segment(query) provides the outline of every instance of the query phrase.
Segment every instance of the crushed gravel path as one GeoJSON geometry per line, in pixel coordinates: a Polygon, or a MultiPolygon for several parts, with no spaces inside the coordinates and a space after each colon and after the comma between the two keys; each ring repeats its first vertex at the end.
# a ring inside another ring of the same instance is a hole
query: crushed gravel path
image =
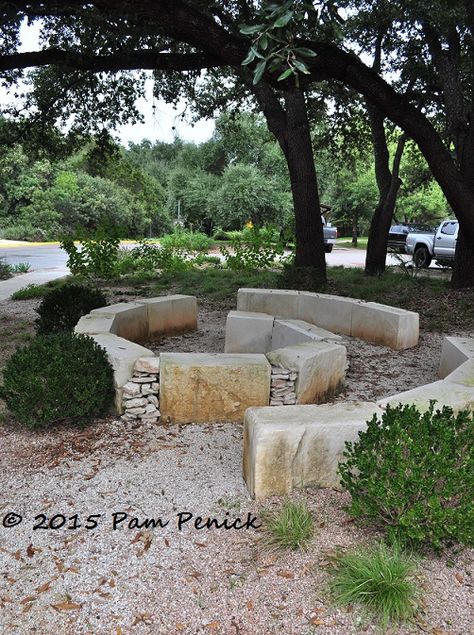
{"type": "MultiPolygon", "coordinates": [[[[297,635],[378,633],[376,626],[365,620],[357,610],[335,609],[327,593],[331,556],[338,547],[347,548],[378,538],[374,532],[358,527],[344,511],[348,496],[328,490],[307,490],[294,495],[307,501],[318,529],[308,549],[302,553],[277,553],[265,547],[262,529],[194,529],[188,521],[179,531],[177,522],[180,512],[220,520],[252,517],[263,523],[265,510],[278,507],[278,497],[260,504],[250,499],[241,475],[242,426],[234,424],[172,426],[126,423],[112,417],[75,430],[62,425],[45,432],[29,432],[6,420],[0,432],[0,634],[158,635],[171,633],[242,635],[285,633],[297,635]],[[40,513],[60,524],[64,515],[66,526],[56,529],[32,529],[43,520],[40,513]],[[1,522],[10,511],[22,515],[23,521],[15,527],[3,527],[1,522]],[[138,527],[148,518],[161,519],[165,527],[138,527]],[[126,520],[113,530],[113,513],[127,514],[126,520]],[[99,514],[97,528],[86,529],[87,516],[99,514]]],[[[465,635],[473,631],[474,550],[420,558],[418,579],[426,598],[414,622],[389,632],[398,634],[465,635]]],[[[442,335],[423,334],[419,348],[399,353],[346,338],[350,363],[345,391],[338,399],[377,398],[435,380],[442,335]]],[[[223,350],[225,312],[201,309],[200,330],[194,335],[158,342],[159,350],[223,350]]],[[[0,337],[17,323],[15,344],[0,346],[0,368],[14,347],[30,334],[36,301],[26,303],[0,302],[0,337]]]]}

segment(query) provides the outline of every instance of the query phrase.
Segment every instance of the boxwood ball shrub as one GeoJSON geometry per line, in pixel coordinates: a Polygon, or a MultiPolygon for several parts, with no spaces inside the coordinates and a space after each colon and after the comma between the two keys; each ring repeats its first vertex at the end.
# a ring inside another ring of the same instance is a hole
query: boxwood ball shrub
{"type": "Polygon", "coordinates": [[[43,299],[37,310],[39,316],[36,320],[36,329],[38,334],[44,334],[57,333],[67,331],[72,332],[80,317],[87,314],[94,309],[106,306],[106,298],[100,290],[86,286],[74,284],[69,284],[57,288],[50,291],[43,299]]]}
{"type": "Polygon", "coordinates": [[[0,395],[5,401],[7,406],[17,420],[31,428],[50,425],[63,420],[84,423],[92,418],[105,414],[110,406],[114,397],[113,371],[104,350],[90,337],[66,333],[36,336],[28,345],[17,350],[7,362],[3,376],[3,385],[0,389],[0,395]]]}
{"type": "Polygon", "coordinates": [[[375,414],[365,432],[360,432],[358,442],[346,444],[345,461],[339,465],[342,486],[352,497],[350,508],[352,514],[384,528],[391,537],[414,546],[429,546],[438,550],[445,545],[456,543],[474,545],[474,420],[472,411],[462,411],[455,415],[452,409],[446,406],[436,412],[432,401],[428,410],[422,414],[413,404],[387,408],[380,421],[375,414]]]}

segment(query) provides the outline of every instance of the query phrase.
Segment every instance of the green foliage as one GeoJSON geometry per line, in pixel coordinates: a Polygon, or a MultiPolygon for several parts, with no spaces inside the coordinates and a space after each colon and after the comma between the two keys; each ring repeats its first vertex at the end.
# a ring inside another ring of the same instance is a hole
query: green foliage
{"type": "Polygon", "coordinates": [[[52,290],[45,296],[39,306],[36,310],[39,316],[35,321],[37,333],[43,335],[64,332],[72,332],[80,317],[87,314],[94,309],[106,306],[106,298],[100,290],[74,284],[68,284],[52,290]]]}
{"type": "Polygon", "coordinates": [[[207,253],[214,243],[207,235],[201,232],[195,232],[183,230],[177,228],[173,233],[164,235],[160,239],[160,245],[164,248],[170,248],[182,254],[200,254],[207,253]]]}
{"type": "Polygon", "coordinates": [[[83,229],[78,232],[83,235],[79,238],[82,247],[79,251],[72,238],[64,238],[61,243],[61,247],[65,250],[68,255],[67,265],[73,275],[85,277],[98,277],[105,278],[112,277],[116,271],[120,241],[118,230],[107,225],[103,225],[94,232],[87,234],[83,229]]]}
{"type": "Polygon", "coordinates": [[[414,406],[387,407],[379,422],[375,414],[365,432],[359,433],[358,443],[348,443],[344,454],[345,460],[339,467],[342,487],[352,495],[350,510],[357,517],[363,518],[383,528],[392,536],[403,542],[420,546],[424,545],[439,549],[446,544],[459,543],[467,545],[474,545],[474,421],[472,412],[463,411],[454,416],[452,409],[446,406],[434,412],[434,401],[423,414],[414,406]]]}
{"type": "Polygon", "coordinates": [[[12,277],[12,270],[11,265],[5,262],[3,258],[0,258],[0,280],[4,280],[12,277]]]}
{"type": "Polygon", "coordinates": [[[336,602],[344,606],[355,604],[359,605],[381,624],[385,630],[390,623],[398,623],[410,619],[416,612],[420,593],[414,580],[415,564],[413,560],[396,546],[389,548],[381,543],[372,547],[356,550],[355,552],[338,554],[334,560],[335,568],[330,587],[336,602]]]}
{"type": "Polygon", "coordinates": [[[304,548],[312,538],[314,533],[314,524],[312,516],[305,503],[286,500],[278,511],[272,512],[265,521],[265,526],[268,544],[280,548],[287,548],[295,550],[304,548]]]}
{"type": "Polygon", "coordinates": [[[277,258],[281,264],[284,260],[284,245],[280,243],[273,243],[273,233],[266,232],[257,228],[250,228],[240,237],[230,241],[230,249],[223,245],[220,248],[221,253],[224,257],[226,266],[233,270],[263,269],[275,266],[277,258]]]}
{"type": "Polygon", "coordinates": [[[7,362],[3,376],[3,385],[0,389],[0,395],[5,401],[8,408],[20,422],[31,428],[51,425],[59,421],[68,420],[81,424],[95,417],[104,415],[112,403],[114,393],[113,382],[113,372],[104,350],[96,344],[92,338],[65,333],[52,335],[42,335],[35,338],[26,346],[18,349],[7,362]]]}
{"type": "Polygon", "coordinates": [[[50,289],[44,285],[30,284],[25,287],[14,292],[11,296],[13,300],[25,300],[32,299],[40,297],[44,297],[46,294],[50,292],[50,289]]]}
{"type": "Polygon", "coordinates": [[[31,267],[30,263],[26,262],[21,262],[14,265],[12,265],[13,272],[16,273],[27,273],[30,271],[31,267]]]}

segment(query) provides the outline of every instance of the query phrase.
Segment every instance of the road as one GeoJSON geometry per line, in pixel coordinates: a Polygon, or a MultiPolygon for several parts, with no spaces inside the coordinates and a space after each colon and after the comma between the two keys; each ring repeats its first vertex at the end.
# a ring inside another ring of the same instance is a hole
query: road
{"type": "MultiPolygon", "coordinates": [[[[41,271],[66,267],[67,255],[57,244],[48,244],[44,245],[11,243],[7,244],[3,241],[0,241],[0,258],[4,258],[7,263],[13,264],[17,264],[21,262],[29,262],[31,271],[41,271]]],[[[363,267],[365,263],[365,250],[348,248],[336,248],[331,253],[326,255],[327,266],[363,267]]],[[[398,260],[390,255],[387,258],[387,265],[393,265],[398,264],[398,260]]],[[[133,244],[127,243],[127,246],[133,246],[133,244]]],[[[405,255],[404,259],[409,259],[405,255]]]]}

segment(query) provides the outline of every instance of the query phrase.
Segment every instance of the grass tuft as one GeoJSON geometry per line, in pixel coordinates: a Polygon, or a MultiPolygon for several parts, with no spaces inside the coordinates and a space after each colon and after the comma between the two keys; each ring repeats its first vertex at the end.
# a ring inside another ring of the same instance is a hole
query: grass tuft
{"type": "Polygon", "coordinates": [[[379,543],[375,546],[336,556],[334,578],[329,586],[337,603],[342,605],[357,604],[378,620],[384,629],[391,623],[396,623],[404,621],[412,617],[416,613],[419,593],[418,588],[413,580],[415,565],[413,559],[403,552],[398,546],[388,547],[383,543],[379,543]]]}
{"type": "Polygon", "coordinates": [[[311,539],[314,533],[314,524],[312,516],[304,502],[297,502],[286,500],[278,511],[269,514],[266,520],[265,525],[267,537],[266,543],[270,546],[280,548],[297,550],[305,547],[311,539]]]}

